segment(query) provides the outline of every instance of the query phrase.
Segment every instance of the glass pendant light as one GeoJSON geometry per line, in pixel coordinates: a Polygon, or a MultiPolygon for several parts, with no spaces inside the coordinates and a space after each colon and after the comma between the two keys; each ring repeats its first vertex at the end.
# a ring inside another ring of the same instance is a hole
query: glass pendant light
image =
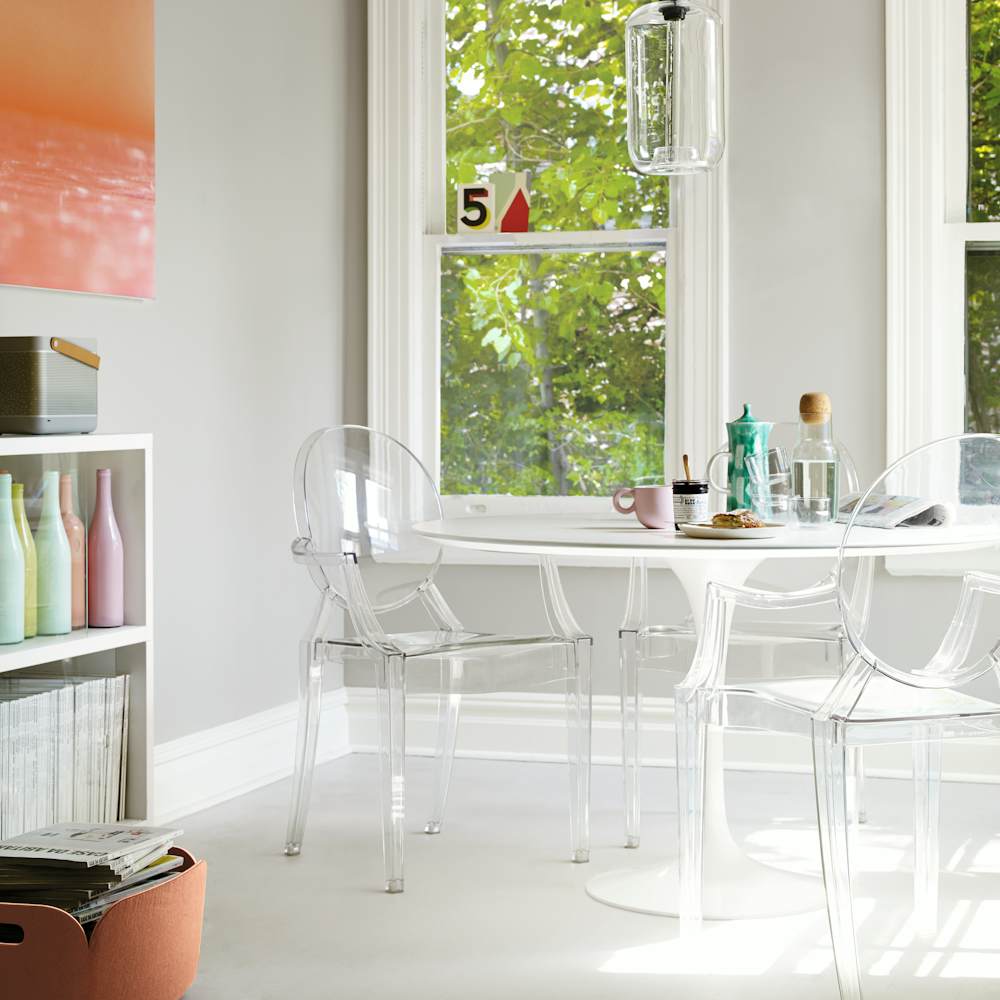
{"type": "Polygon", "coordinates": [[[628,111],[628,148],[633,163],[643,174],[680,174],[710,171],[720,160],[724,146],[722,21],[715,11],[693,0],[661,0],[641,6],[629,17],[626,26],[626,60],[628,111]]]}

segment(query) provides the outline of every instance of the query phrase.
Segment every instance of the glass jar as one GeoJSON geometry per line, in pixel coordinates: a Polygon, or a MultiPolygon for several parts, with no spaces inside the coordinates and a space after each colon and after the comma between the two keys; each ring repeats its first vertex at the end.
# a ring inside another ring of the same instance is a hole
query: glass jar
{"type": "Polygon", "coordinates": [[[702,524],[710,521],[709,510],[709,480],[701,480],[675,479],[672,484],[675,530],[680,530],[680,525],[686,523],[702,524]]]}
{"type": "Polygon", "coordinates": [[[638,8],[626,21],[626,63],[629,154],[637,169],[644,174],[679,174],[709,171],[720,161],[724,146],[722,23],[716,12],[692,0],[661,0],[638,8]]]}

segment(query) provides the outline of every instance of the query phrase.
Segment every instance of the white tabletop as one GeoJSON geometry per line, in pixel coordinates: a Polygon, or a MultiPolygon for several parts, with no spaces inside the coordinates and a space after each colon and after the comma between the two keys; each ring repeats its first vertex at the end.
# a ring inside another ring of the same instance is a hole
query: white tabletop
{"type": "MultiPolygon", "coordinates": [[[[727,559],[798,558],[830,557],[842,546],[845,527],[837,524],[826,528],[789,528],[772,538],[737,540],[693,539],[671,529],[652,530],[642,527],[635,519],[619,516],[540,514],[536,515],[488,515],[451,518],[417,524],[416,531],[447,546],[495,552],[543,555],[658,558],[669,561],[723,556],[727,559]]],[[[949,527],[884,529],[857,528],[851,533],[850,550],[869,555],[915,554],[976,549],[996,544],[997,535],[962,527],[949,527]]]]}

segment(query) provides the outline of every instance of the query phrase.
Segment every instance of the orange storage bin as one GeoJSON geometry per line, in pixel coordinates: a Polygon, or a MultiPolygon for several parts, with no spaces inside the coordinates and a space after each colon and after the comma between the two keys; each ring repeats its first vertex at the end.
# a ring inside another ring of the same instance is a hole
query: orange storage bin
{"type": "Polygon", "coordinates": [[[0,928],[7,924],[5,938],[21,937],[16,943],[0,943],[0,999],[9,1000],[179,1000],[195,980],[199,960],[205,896],[207,864],[174,847],[170,851],[185,858],[178,877],[114,904],[96,924],[89,941],[82,926],[64,911],[48,906],[0,903],[0,928]]]}

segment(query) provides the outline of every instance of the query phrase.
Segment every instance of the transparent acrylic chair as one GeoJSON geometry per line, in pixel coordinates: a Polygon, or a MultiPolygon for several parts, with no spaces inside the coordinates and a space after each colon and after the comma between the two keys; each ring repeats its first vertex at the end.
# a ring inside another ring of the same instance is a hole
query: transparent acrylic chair
{"type": "MultiPolygon", "coordinates": [[[[676,625],[651,624],[648,609],[648,565],[645,560],[633,559],[630,566],[625,616],[618,632],[626,847],[637,848],[640,841],[641,809],[640,800],[641,746],[640,737],[642,698],[639,671],[650,669],[674,674],[673,683],[681,682],[691,661],[678,654],[686,644],[692,651],[697,637],[691,614],[676,625]]],[[[729,640],[733,645],[753,648],[759,652],[761,676],[773,676],[777,648],[807,644],[820,649],[833,674],[843,668],[846,639],[833,600],[817,615],[806,620],[800,615],[742,615],[730,631],[729,640]]],[[[860,486],[854,461],[845,445],[837,443],[841,464],[840,495],[859,492],[860,486]]],[[[775,423],[770,438],[771,446],[792,450],[797,439],[798,422],[775,423]]],[[[864,822],[863,761],[860,752],[852,764],[856,783],[855,811],[858,822],[864,822]]],[[[821,590],[835,598],[835,580],[832,572],[807,589],[821,590]]]]}
{"type": "Polygon", "coordinates": [[[995,565],[1000,538],[1000,436],[973,433],[940,440],[906,455],[881,475],[863,497],[845,531],[837,568],[837,599],[852,656],[840,678],[808,676],[738,685],[726,681],[727,632],[735,607],[790,609],[831,602],[828,592],[778,593],[713,585],[708,592],[705,629],[689,676],[675,690],[677,713],[681,915],[687,923],[701,919],[704,779],[707,742],[716,727],[796,734],[812,740],[821,856],[836,966],[843,1000],[861,1000],[861,982],[850,886],[847,783],[849,754],[856,748],[896,743],[912,744],[914,789],[914,917],[917,930],[933,934],[937,920],[939,794],[942,740],[1000,735],[1000,577],[976,567],[995,565]],[[883,495],[929,498],[940,503],[948,521],[945,525],[883,529],[856,524],[868,503],[883,495]],[[888,532],[909,546],[887,557],[888,565],[866,587],[864,545],[882,545],[888,532]],[[933,600],[926,598],[928,559],[938,558],[937,571],[953,574],[936,578],[933,600]]]}
{"type": "Polygon", "coordinates": [[[302,445],[295,464],[293,495],[298,536],[291,546],[295,560],[305,565],[320,592],[319,605],[301,645],[300,704],[295,768],[285,853],[296,856],[301,850],[316,751],[324,663],[332,660],[365,659],[375,667],[381,774],[381,811],[386,890],[395,893],[403,890],[405,699],[408,674],[426,661],[439,666],[439,731],[433,812],[425,831],[436,834],[441,828],[455,746],[462,688],[475,674],[480,686],[512,672],[523,679],[526,660],[535,659],[567,691],[572,861],[589,860],[590,690],[591,639],[579,630],[564,600],[556,568],[547,562],[542,569],[542,595],[552,634],[525,636],[470,632],[459,622],[434,582],[441,555],[438,545],[416,533],[417,523],[442,518],[441,499],[428,472],[411,452],[391,437],[360,426],[339,426],[316,431],[302,445]],[[431,621],[426,631],[387,632],[379,618],[416,604],[431,621]],[[336,609],[346,610],[355,636],[330,634],[336,609]]]}

